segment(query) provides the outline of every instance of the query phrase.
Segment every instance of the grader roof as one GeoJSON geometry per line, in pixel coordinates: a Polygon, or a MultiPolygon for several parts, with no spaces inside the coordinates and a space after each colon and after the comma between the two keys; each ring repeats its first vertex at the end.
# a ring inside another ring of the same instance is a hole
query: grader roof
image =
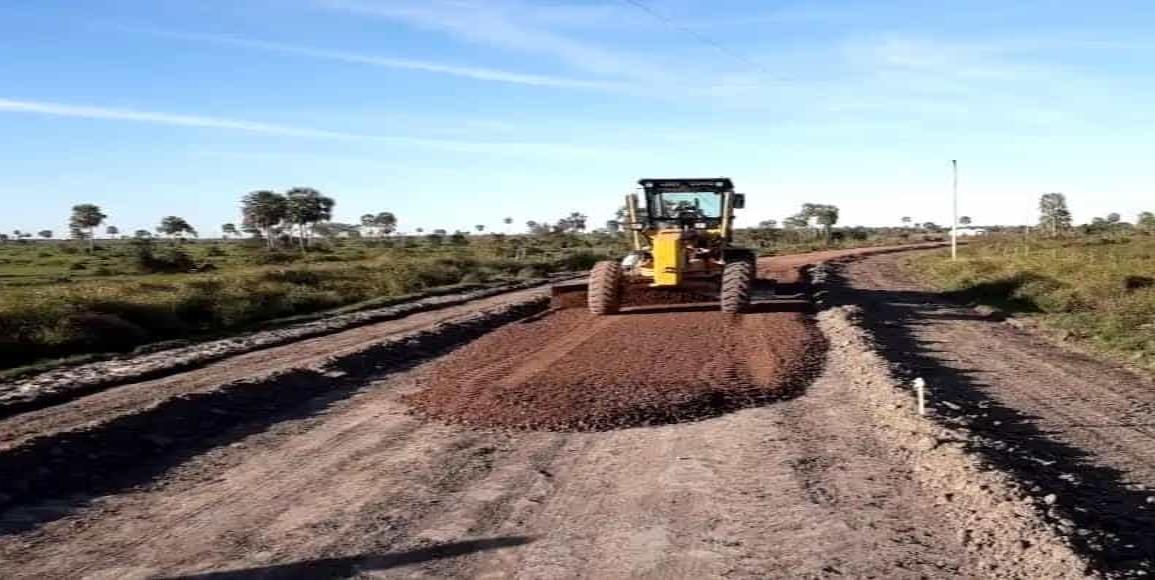
{"type": "Polygon", "coordinates": [[[648,191],[672,192],[685,191],[728,191],[733,190],[733,183],[729,178],[718,177],[716,178],[660,178],[640,179],[637,183],[648,191]]]}

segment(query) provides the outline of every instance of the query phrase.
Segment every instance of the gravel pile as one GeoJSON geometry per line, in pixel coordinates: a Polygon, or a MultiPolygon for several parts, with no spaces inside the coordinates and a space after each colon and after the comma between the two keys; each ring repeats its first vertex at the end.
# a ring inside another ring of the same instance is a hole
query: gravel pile
{"type": "Polygon", "coordinates": [[[417,412],[443,421],[483,427],[569,431],[597,431],[699,420],[792,395],[814,375],[824,344],[811,323],[798,313],[728,317],[717,312],[639,313],[597,318],[580,310],[564,310],[533,321],[508,326],[479,339],[436,365],[429,373],[424,389],[406,397],[417,412]]]}

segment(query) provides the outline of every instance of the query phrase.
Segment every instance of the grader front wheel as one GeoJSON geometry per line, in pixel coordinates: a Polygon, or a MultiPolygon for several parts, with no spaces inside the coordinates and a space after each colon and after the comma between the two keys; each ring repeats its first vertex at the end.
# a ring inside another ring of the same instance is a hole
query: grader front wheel
{"type": "Polygon", "coordinates": [[[720,292],[721,296],[721,311],[725,313],[739,313],[745,311],[750,303],[751,287],[754,274],[754,264],[752,260],[739,259],[734,261],[728,262],[724,265],[720,292]]]}
{"type": "Polygon", "coordinates": [[[588,293],[588,310],[595,315],[604,315],[617,313],[620,307],[622,279],[621,265],[617,262],[611,261],[602,261],[595,264],[590,273],[588,293]]]}

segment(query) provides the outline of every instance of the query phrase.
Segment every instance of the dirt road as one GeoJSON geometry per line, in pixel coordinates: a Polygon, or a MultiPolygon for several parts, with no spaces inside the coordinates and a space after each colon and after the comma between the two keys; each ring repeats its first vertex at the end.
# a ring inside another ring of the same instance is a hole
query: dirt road
{"type": "Polygon", "coordinates": [[[1045,494],[1054,494],[1053,518],[1072,532],[1084,549],[1100,558],[1106,570],[1123,576],[1155,574],[1155,382],[1116,365],[1062,348],[996,319],[947,301],[912,282],[899,266],[905,255],[889,253],[848,264],[843,272],[850,290],[841,298],[865,306],[868,322],[892,359],[904,364],[910,375],[923,377],[932,387],[932,404],[946,420],[965,424],[988,438],[979,448],[995,464],[1045,494]]]}
{"type": "MultiPolygon", "coordinates": [[[[440,349],[391,351],[385,365],[372,360],[383,352],[364,346],[384,337],[338,335],[316,339],[358,351],[362,365],[316,368],[302,376],[270,367],[277,396],[216,396],[193,375],[170,377],[164,385],[128,385],[0,422],[5,446],[15,456],[32,447],[48,458],[59,440],[61,453],[92,470],[109,461],[120,471],[97,486],[75,485],[92,476],[49,464],[1,515],[0,570],[5,577],[197,578],[376,577],[586,578],[833,577],[1079,577],[1084,572],[1060,545],[1019,534],[1030,525],[1026,507],[1004,518],[974,502],[982,494],[1008,495],[951,468],[927,471],[932,444],[917,452],[894,443],[909,433],[879,423],[877,400],[869,406],[848,384],[884,386],[845,364],[844,340],[822,354],[821,339],[815,343],[820,369],[779,383],[757,379],[784,366],[766,365],[780,336],[794,344],[817,332],[803,300],[790,307],[762,307],[721,332],[718,313],[691,308],[661,308],[597,321],[579,310],[530,317],[439,358],[440,349]],[[777,400],[676,424],[594,432],[499,430],[458,426],[415,414],[405,400],[445,381],[448,372],[472,399],[487,396],[483,385],[567,385],[587,391],[575,401],[626,385],[645,390],[691,376],[700,384],[746,381],[778,389],[777,400]],[[131,418],[158,415],[140,407],[174,405],[148,396],[182,401],[163,417],[176,421],[198,410],[176,437],[170,424],[131,418]],[[737,344],[748,350],[717,366],[710,355],[737,344]]],[[[793,283],[801,266],[843,253],[765,260],[759,270],[793,283]]],[[[508,298],[486,307],[508,308],[518,302],[508,298]]],[[[227,393],[260,391],[233,383],[227,393]]]]}

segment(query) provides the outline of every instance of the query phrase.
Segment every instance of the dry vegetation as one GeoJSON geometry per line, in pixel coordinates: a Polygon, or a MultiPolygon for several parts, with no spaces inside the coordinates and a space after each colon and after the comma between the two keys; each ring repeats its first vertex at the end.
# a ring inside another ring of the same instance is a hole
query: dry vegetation
{"type": "Polygon", "coordinates": [[[1025,239],[1021,236],[996,237],[971,244],[962,250],[959,262],[950,262],[942,252],[913,259],[910,266],[924,279],[969,301],[995,306],[1015,313],[1034,315],[1065,338],[1074,339],[1108,352],[1125,355],[1138,365],[1155,371],[1155,250],[1155,237],[1136,233],[1129,235],[1072,237],[1053,239],[1025,239]]]}

